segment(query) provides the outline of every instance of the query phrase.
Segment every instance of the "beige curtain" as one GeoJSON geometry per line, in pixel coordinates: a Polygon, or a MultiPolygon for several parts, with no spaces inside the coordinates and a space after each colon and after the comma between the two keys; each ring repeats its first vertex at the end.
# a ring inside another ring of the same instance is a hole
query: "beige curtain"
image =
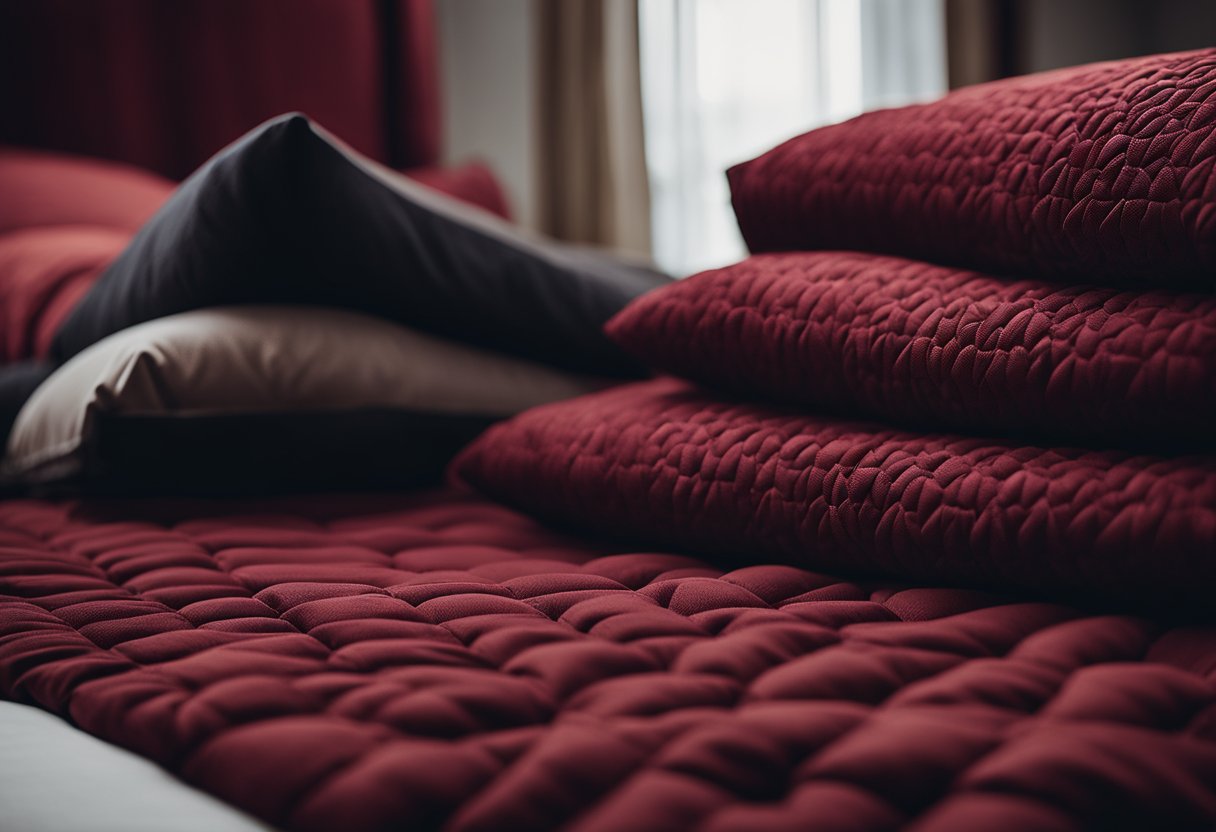
{"type": "Polygon", "coordinates": [[[540,230],[559,239],[603,246],[644,255],[650,254],[650,208],[642,123],[636,0],[535,0],[537,25],[538,213],[540,230]]]}

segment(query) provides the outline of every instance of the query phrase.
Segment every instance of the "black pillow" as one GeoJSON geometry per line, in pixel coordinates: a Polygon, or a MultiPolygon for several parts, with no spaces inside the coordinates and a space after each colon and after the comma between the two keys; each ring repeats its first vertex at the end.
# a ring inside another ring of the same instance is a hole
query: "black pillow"
{"type": "Polygon", "coordinates": [[[603,336],[602,324],[634,297],[669,280],[648,268],[533,239],[485,213],[465,207],[356,155],[298,113],[267,122],[215,156],[182,185],[96,283],[58,330],[53,347],[55,357],[63,361],[111,333],[148,320],[208,306],[255,303],[303,303],[346,308],[373,314],[451,338],[583,372],[620,376],[642,373],[642,368],[603,336]]]}

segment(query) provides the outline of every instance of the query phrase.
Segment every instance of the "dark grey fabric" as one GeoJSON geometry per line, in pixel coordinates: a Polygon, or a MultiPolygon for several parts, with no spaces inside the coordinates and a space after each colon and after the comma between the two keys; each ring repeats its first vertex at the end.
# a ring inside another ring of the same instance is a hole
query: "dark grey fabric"
{"type": "Polygon", "coordinates": [[[298,113],[268,122],[216,156],[183,184],[105,273],[59,329],[54,346],[55,357],[63,361],[107,335],[143,321],[207,306],[244,303],[304,303],[347,308],[380,316],[444,336],[569,369],[605,375],[630,376],[644,371],[603,335],[601,325],[632,298],[669,280],[653,270],[531,239],[418,186],[391,180],[330,140],[298,113]]]}

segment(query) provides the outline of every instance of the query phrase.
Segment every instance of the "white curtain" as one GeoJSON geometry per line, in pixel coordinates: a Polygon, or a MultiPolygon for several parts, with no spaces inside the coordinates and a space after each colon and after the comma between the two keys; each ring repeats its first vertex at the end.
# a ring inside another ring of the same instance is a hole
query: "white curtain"
{"type": "Polygon", "coordinates": [[[639,23],[646,152],[651,191],[654,252],[658,264],[680,275],[736,261],[746,254],[730,206],[724,169],[759,154],[784,139],[874,108],[933,98],[946,90],[946,58],[943,0],[639,0],[639,23]]]}

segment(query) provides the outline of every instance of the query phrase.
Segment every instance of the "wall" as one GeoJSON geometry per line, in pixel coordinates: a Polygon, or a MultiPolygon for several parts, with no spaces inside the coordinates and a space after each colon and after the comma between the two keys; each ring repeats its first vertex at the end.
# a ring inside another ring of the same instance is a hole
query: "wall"
{"type": "Polygon", "coordinates": [[[534,30],[530,0],[441,0],[437,3],[442,61],[445,141],[445,161],[455,162],[477,156],[490,164],[506,187],[516,219],[525,226],[534,227],[536,218],[534,183],[536,177],[534,122],[534,30]]]}
{"type": "Polygon", "coordinates": [[[1083,63],[1145,54],[1201,48],[1216,43],[1216,2],[1208,0],[1020,0],[1025,30],[1023,34],[1025,71],[1036,71],[1083,63]]]}
{"type": "MultiPolygon", "coordinates": [[[[444,92],[445,159],[451,163],[477,156],[490,163],[505,185],[517,220],[525,226],[536,227],[535,183],[536,173],[534,24],[532,0],[437,0],[444,92]]],[[[1098,60],[1199,47],[1216,43],[1216,0],[1017,0],[1020,23],[1020,72],[1036,71],[1098,60]]]]}

